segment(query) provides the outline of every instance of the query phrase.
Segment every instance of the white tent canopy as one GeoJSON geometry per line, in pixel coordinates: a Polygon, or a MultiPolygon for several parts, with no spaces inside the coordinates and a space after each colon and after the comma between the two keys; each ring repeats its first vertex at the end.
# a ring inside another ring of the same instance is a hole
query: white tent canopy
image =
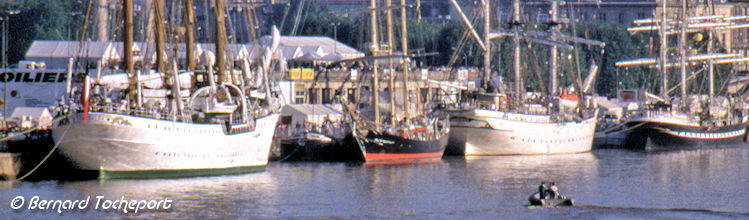
{"type": "Polygon", "coordinates": [[[292,120],[290,125],[293,126],[297,124],[304,124],[305,122],[309,122],[314,124],[321,125],[326,119],[332,121],[339,121],[343,119],[343,115],[340,105],[320,104],[289,104],[284,106],[281,112],[281,116],[291,116],[292,120]]]}

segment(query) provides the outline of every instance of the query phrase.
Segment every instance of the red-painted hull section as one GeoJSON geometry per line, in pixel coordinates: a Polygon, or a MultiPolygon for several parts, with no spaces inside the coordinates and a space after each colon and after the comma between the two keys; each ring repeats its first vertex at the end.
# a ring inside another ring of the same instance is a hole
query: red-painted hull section
{"type": "Polygon", "coordinates": [[[384,164],[404,164],[413,163],[434,162],[439,161],[443,155],[443,152],[435,152],[431,153],[367,153],[365,157],[366,163],[367,165],[384,164]]]}

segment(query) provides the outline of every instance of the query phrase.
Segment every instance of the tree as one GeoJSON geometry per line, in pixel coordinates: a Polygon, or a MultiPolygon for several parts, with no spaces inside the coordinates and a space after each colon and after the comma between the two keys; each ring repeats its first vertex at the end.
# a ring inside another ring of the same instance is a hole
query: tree
{"type": "Polygon", "coordinates": [[[80,32],[77,27],[73,25],[73,18],[71,14],[75,7],[81,7],[82,2],[72,1],[32,0],[28,0],[20,4],[11,3],[6,1],[0,4],[0,11],[2,15],[6,15],[8,11],[17,10],[21,13],[9,16],[8,42],[8,59],[9,63],[15,63],[24,58],[26,51],[34,40],[70,40],[72,35],[73,39],[77,38],[74,34],[80,32]]]}

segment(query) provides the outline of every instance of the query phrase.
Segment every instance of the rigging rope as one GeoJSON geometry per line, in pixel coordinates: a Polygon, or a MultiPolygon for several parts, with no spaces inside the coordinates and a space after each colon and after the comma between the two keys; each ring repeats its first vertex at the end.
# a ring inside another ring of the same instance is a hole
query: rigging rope
{"type": "Polygon", "coordinates": [[[291,31],[290,36],[296,36],[297,34],[297,30],[299,29],[299,25],[301,20],[301,18],[305,4],[306,0],[301,0],[297,9],[297,12],[295,16],[294,25],[291,31]]]}
{"type": "Polygon", "coordinates": [[[641,122],[641,123],[623,130],[614,132],[610,132],[616,129],[625,125],[626,124],[622,123],[618,125],[608,129],[600,132],[595,132],[598,133],[603,133],[606,135],[611,134],[622,133],[639,127],[647,123],[648,122],[641,122]]]}

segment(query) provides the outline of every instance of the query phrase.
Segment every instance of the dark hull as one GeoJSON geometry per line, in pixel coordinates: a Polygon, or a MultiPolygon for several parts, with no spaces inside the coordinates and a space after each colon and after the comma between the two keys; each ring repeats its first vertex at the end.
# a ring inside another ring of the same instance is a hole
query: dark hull
{"type": "Polygon", "coordinates": [[[695,149],[710,148],[734,147],[746,144],[746,126],[748,125],[743,123],[710,128],[702,126],[693,126],[676,124],[659,122],[648,122],[634,121],[626,123],[628,127],[638,126],[630,131],[627,135],[624,142],[626,148],[638,150],[654,151],[663,150],[695,149]]]}
{"type": "Polygon", "coordinates": [[[430,162],[440,160],[444,152],[448,142],[448,135],[442,135],[439,139],[421,140],[414,140],[388,134],[376,134],[373,132],[369,132],[364,138],[360,135],[355,135],[356,139],[360,146],[365,152],[364,157],[367,164],[387,164],[410,163],[430,162]]]}
{"type": "Polygon", "coordinates": [[[529,201],[531,206],[553,207],[572,206],[574,205],[574,201],[572,199],[564,197],[540,199],[539,195],[540,194],[536,193],[529,197],[529,201]]]}
{"type": "Polygon", "coordinates": [[[363,161],[361,149],[356,144],[351,135],[348,135],[347,137],[341,140],[335,140],[331,142],[325,142],[314,140],[298,140],[300,139],[286,140],[282,141],[280,147],[280,161],[314,161],[337,162],[363,161]]]}

